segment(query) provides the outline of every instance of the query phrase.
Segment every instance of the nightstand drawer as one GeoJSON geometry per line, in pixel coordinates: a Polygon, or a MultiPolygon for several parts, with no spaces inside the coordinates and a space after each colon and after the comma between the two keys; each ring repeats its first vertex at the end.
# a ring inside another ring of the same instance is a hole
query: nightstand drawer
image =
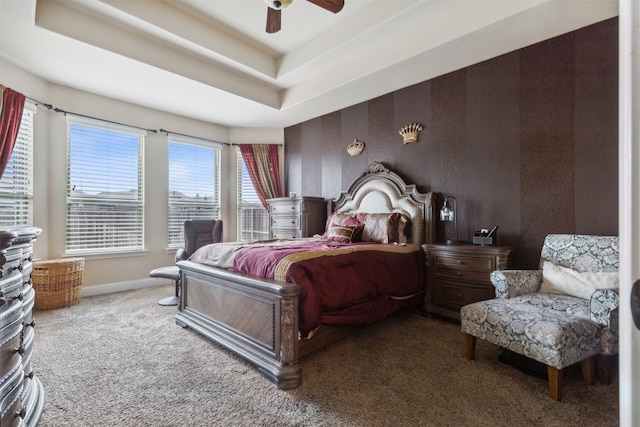
{"type": "Polygon", "coordinates": [[[434,260],[435,271],[437,275],[439,270],[462,270],[486,272],[490,272],[495,270],[494,258],[488,257],[481,258],[473,257],[436,255],[435,255],[434,260]]]}
{"type": "Polygon", "coordinates": [[[444,268],[436,266],[435,272],[435,276],[440,277],[453,279],[467,281],[483,282],[485,283],[489,281],[492,270],[479,271],[471,270],[458,269],[444,268]]]}
{"type": "Polygon", "coordinates": [[[435,296],[440,303],[447,305],[457,310],[463,306],[478,301],[490,299],[495,297],[495,292],[493,286],[476,286],[469,284],[441,279],[438,287],[435,291],[435,296]]]}
{"type": "Polygon", "coordinates": [[[496,270],[509,268],[512,248],[504,246],[484,246],[464,244],[453,245],[437,244],[426,244],[422,246],[426,254],[428,281],[424,307],[424,312],[441,315],[459,320],[459,313],[462,306],[482,300],[495,298],[495,289],[490,280],[490,273],[496,270]]]}

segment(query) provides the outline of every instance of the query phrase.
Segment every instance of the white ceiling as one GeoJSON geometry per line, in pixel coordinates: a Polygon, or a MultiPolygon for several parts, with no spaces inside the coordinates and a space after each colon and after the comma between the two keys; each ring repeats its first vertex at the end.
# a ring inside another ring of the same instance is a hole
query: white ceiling
{"type": "Polygon", "coordinates": [[[335,15],[304,0],[296,0],[282,12],[282,30],[274,34],[265,33],[267,5],[261,0],[0,0],[0,57],[50,82],[230,127],[286,127],[390,92],[534,43],[617,15],[618,0],[346,0],[343,10],[335,15]]]}

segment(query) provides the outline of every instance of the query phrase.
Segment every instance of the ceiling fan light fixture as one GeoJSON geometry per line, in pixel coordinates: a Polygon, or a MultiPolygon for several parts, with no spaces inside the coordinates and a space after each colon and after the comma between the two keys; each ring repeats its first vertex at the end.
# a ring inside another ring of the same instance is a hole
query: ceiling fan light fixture
{"type": "Polygon", "coordinates": [[[268,7],[272,9],[277,10],[283,9],[287,7],[291,4],[293,0],[264,0],[268,7]]]}

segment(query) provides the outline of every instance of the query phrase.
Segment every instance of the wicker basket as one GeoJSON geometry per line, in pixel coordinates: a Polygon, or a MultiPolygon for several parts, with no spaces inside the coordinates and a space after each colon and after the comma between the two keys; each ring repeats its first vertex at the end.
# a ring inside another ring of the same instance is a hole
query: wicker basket
{"type": "Polygon", "coordinates": [[[34,308],[42,310],[66,307],[80,302],[80,292],[82,284],[82,280],[85,258],[66,258],[60,259],[37,261],[33,262],[31,277],[35,293],[35,303],[34,308]]]}

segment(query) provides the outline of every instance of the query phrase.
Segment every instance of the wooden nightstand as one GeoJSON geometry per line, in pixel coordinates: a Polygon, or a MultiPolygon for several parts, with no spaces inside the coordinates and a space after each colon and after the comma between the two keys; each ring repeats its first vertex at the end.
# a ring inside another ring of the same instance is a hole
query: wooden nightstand
{"type": "Polygon", "coordinates": [[[489,279],[490,273],[495,270],[510,268],[511,248],[503,246],[486,246],[466,244],[453,245],[437,244],[424,244],[423,248],[426,258],[428,283],[423,309],[426,314],[436,314],[458,320],[460,319],[459,311],[462,306],[482,300],[495,298],[495,290],[489,279]]]}
{"type": "Polygon", "coordinates": [[[315,197],[281,197],[267,200],[269,208],[270,239],[285,239],[292,238],[309,237],[315,234],[323,234],[325,226],[325,207],[323,198],[315,197]]]}

